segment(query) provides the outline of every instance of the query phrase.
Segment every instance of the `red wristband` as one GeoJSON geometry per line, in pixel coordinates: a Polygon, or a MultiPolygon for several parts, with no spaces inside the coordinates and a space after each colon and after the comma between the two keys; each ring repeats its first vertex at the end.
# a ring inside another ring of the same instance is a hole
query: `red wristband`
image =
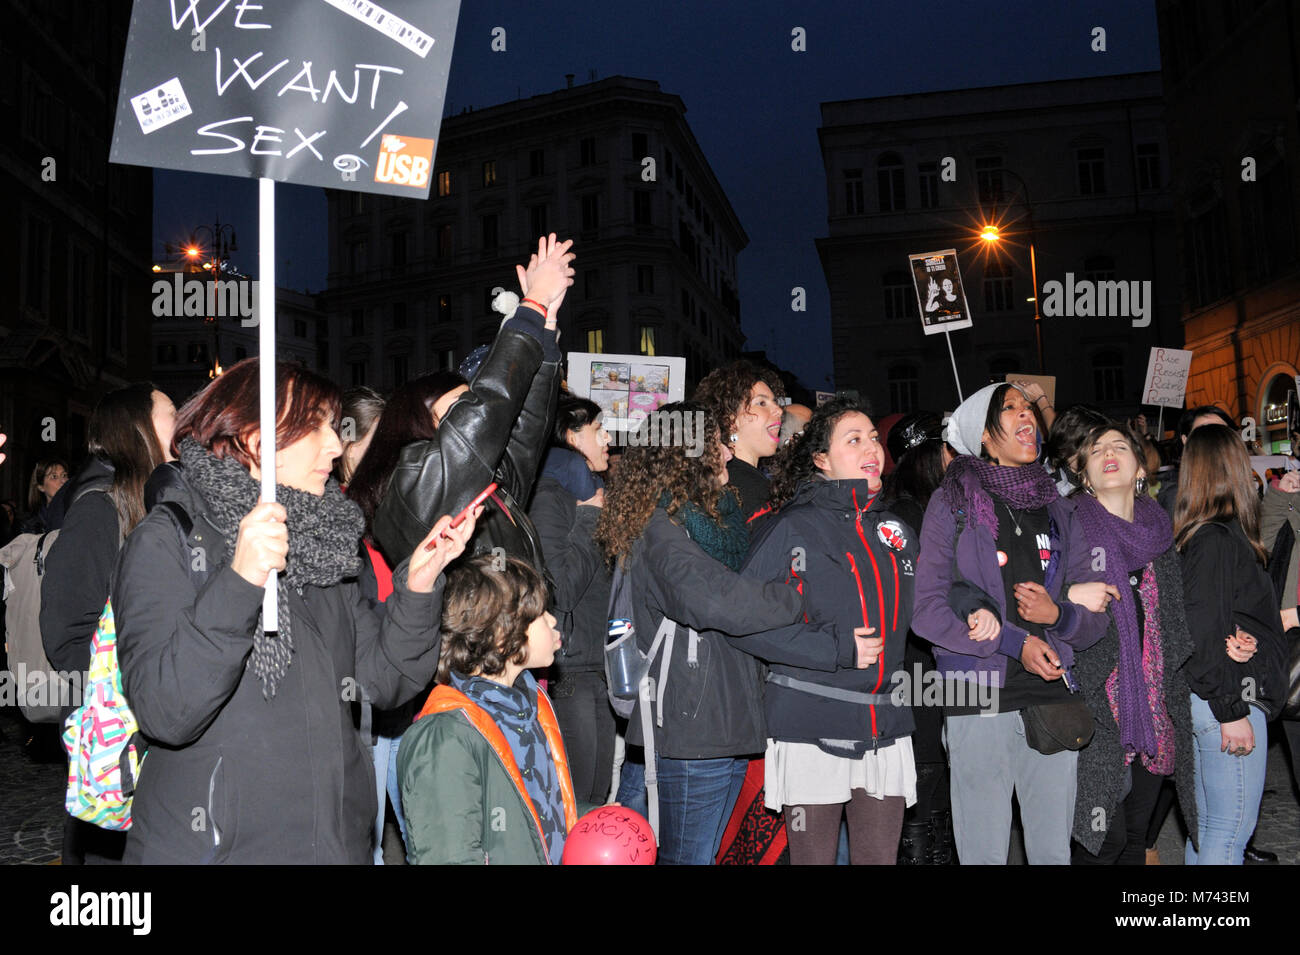
{"type": "Polygon", "coordinates": [[[521,304],[526,303],[530,303],[542,312],[543,318],[548,317],[548,311],[545,305],[542,304],[531,298],[526,297],[522,299],[521,304]]]}

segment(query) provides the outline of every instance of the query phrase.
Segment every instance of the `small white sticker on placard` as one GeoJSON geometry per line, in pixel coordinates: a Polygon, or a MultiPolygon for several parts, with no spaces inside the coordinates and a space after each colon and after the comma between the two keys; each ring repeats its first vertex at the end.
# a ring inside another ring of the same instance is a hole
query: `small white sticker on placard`
{"type": "Polygon", "coordinates": [[[148,134],[171,123],[190,115],[192,111],[178,77],[174,77],[159,86],[132,98],[131,103],[144,134],[148,134]]]}

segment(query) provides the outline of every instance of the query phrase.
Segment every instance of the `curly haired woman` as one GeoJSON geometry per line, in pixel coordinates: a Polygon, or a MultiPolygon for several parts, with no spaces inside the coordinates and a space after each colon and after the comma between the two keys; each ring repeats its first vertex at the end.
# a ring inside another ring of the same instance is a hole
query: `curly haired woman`
{"type": "Polygon", "coordinates": [[[701,381],[694,395],[695,400],[707,405],[716,419],[725,444],[733,456],[727,464],[728,482],[739,498],[743,514],[748,520],[768,501],[769,481],[758,468],[758,460],[771,456],[777,450],[782,420],[782,409],[778,402],[784,395],[783,384],[774,373],[742,359],[714,370],[701,381]]]}
{"type": "MultiPolygon", "coordinates": [[[[801,616],[802,600],[795,589],[780,582],[761,582],[737,574],[749,544],[745,523],[733,496],[724,494],[727,455],[713,419],[702,404],[684,402],[667,405],[649,417],[624,455],[606,490],[606,501],[594,535],[607,557],[621,567],[632,595],[632,617],[639,647],[648,654],[661,625],[671,624],[661,652],[649,661],[657,681],[657,700],[651,702],[661,809],[659,862],[666,864],[710,864],[716,856],[727,814],[735,803],[747,765],[745,757],[765,747],[759,663],[730,644],[723,634],[742,635],[789,625],[801,616]]],[[[643,805],[630,763],[625,763],[618,801],[637,807],[643,805]]],[[[639,710],[629,719],[628,744],[645,745],[639,710]]]]}

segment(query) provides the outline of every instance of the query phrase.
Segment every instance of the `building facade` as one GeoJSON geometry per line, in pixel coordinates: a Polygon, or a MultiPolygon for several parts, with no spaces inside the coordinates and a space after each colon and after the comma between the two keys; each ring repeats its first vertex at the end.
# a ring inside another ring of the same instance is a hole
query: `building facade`
{"type": "Polygon", "coordinates": [[[1254,418],[1264,451],[1280,451],[1287,442],[1285,408],[1300,368],[1300,266],[1296,242],[1296,210],[1300,195],[1300,138],[1295,104],[1300,100],[1300,28],[1296,6],[1286,0],[1236,1],[1217,4],[1160,2],[1157,7],[1176,210],[1177,244],[1182,281],[1181,315],[1187,348],[1194,351],[1188,386],[1188,406],[1215,403],[1239,418],[1254,418]]]}
{"type": "Polygon", "coordinates": [[[493,288],[516,289],[515,263],[526,263],[539,235],[551,232],[574,239],[576,277],[559,314],[562,350],[685,356],[690,384],[740,352],[742,341],[735,258],[749,240],[686,122],[683,102],[651,81],[614,77],[443,119],[435,163],[435,180],[428,202],[340,191],[329,193],[329,280],[321,304],[335,333],[330,359],[334,375],[344,386],[366,384],[385,391],[429,370],[455,367],[473,347],[492,340],[502,317],[490,310],[493,288]]]}
{"type": "MultiPolygon", "coordinates": [[[[209,383],[215,375],[242,359],[259,354],[256,310],[247,307],[256,301],[254,282],[231,272],[221,279],[227,286],[218,292],[205,271],[178,271],[156,267],[151,276],[152,343],[153,351],[150,379],[172,397],[178,406],[209,383]],[[187,296],[195,303],[187,309],[187,296]]],[[[329,327],[314,295],[282,288],[276,288],[276,352],[278,361],[296,362],[330,377],[334,373],[329,363],[329,327]]]]}
{"type": "Polygon", "coordinates": [[[1013,372],[1039,374],[1037,334],[1041,333],[1044,374],[1055,375],[1058,405],[1086,402],[1120,415],[1138,411],[1150,346],[1181,346],[1172,242],[1173,223],[1159,73],[1127,75],[823,103],[819,136],[827,182],[828,235],[816,241],[830,294],[835,387],[860,391],[879,415],[916,409],[951,410],[959,401],[945,335],[924,335],[908,255],[956,248],[973,327],[949,333],[964,396],[1013,372]],[[1119,315],[1077,314],[1070,282],[1079,290],[1087,283],[1120,282],[1143,298],[1128,298],[1119,315]],[[1056,314],[1042,287],[1059,281],[1069,302],[1056,314]],[[1043,309],[1037,332],[1030,252],[1032,246],[1043,309]],[[998,225],[998,242],[979,238],[989,224],[998,225]]]}
{"type": "Polygon", "coordinates": [[[0,142],[0,168],[5,186],[0,192],[0,277],[0,428],[8,432],[7,461],[0,471],[0,499],[23,500],[34,463],[47,457],[67,457],[73,465],[84,451],[87,418],[100,395],[148,373],[148,275],[151,234],[152,171],[108,162],[118,84],[130,14],[129,5],[16,2],[2,3],[5,27],[0,34],[0,121],[9,132],[0,142]]]}

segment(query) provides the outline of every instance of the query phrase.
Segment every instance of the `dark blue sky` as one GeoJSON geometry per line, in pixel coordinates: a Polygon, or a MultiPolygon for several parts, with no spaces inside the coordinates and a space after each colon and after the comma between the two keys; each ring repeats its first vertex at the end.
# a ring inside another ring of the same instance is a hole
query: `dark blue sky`
{"type": "MultiPolygon", "coordinates": [[[[813,389],[828,387],[831,368],[828,295],[813,241],[827,232],[824,174],[816,135],[823,101],[1155,70],[1160,67],[1154,3],[1149,0],[1031,0],[761,4],[731,0],[570,0],[562,4],[473,0],[462,4],[447,100],[449,114],[561,88],[570,72],[582,83],[594,69],[599,79],[617,74],[652,79],[684,100],[689,124],[751,239],[738,261],[743,326],[750,348],[762,348],[813,389]],[[807,289],[807,312],[790,312],[791,287],[807,289]],[[791,30],[798,25],[807,31],[807,52],[791,51],[791,30]],[[1097,25],[1106,29],[1107,52],[1092,52],[1091,32],[1097,25]],[[506,28],[507,51],[491,51],[492,29],[506,28]]],[[[198,223],[233,222],[242,241],[236,260],[247,273],[256,274],[256,188],[253,181],[161,171],[155,172],[154,255],[161,256],[161,242],[178,240],[198,223]]],[[[321,190],[281,185],[277,190],[278,284],[313,291],[324,288],[327,256],[325,202],[321,190]]]]}

